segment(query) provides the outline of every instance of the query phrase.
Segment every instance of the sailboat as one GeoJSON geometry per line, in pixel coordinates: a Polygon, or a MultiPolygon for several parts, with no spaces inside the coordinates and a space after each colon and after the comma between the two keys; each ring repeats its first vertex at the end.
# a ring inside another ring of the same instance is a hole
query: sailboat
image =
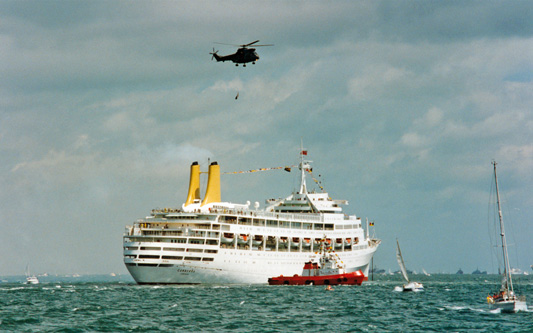
{"type": "Polygon", "coordinates": [[[423,291],[424,289],[423,285],[422,284],[418,282],[410,281],[407,272],[401,252],[398,240],[397,241],[397,248],[396,255],[398,263],[399,264],[401,273],[403,277],[406,281],[407,283],[402,286],[402,290],[405,291],[423,291]]]}
{"type": "Polygon", "coordinates": [[[487,298],[487,301],[490,309],[500,309],[501,312],[513,313],[519,311],[527,311],[526,296],[519,296],[514,293],[510,265],[508,257],[506,240],[499,195],[499,190],[496,169],[497,162],[493,161],[496,193],[498,213],[499,218],[500,232],[502,247],[503,263],[504,269],[500,291],[491,296],[490,294],[487,298]]]}
{"type": "Polygon", "coordinates": [[[39,284],[39,282],[38,278],[34,275],[32,275],[30,274],[29,265],[26,268],[26,284],[39,284]]]}
{"type": "Polygon", "coordinates": [[[424,275],[429,276],[431,276],[431,274],[429,274],[423,267],[422,270],[424,274],[424,275]]]}

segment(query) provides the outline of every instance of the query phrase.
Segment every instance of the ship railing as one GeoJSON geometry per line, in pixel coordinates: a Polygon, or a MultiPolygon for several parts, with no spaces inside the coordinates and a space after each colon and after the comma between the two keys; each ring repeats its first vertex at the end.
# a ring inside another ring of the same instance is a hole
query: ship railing
{"type": "MultiPolygon", "coordinates": [[[[223,213],[235,215],[257,217],[282,219],[292,221],[299,221],[303,220],[320,222],[361,220],[354,215],[345,215],[345,213],[341,219],[341,214],[337,213],[322,214],[314,213],[307,213],[303,214],[293,213],[268,212],[264,211],[247,209],[245,205],[238,208],[229,208],[222,206],[214,205],[210,212],[205,216],[223,213]]],[[[163,209],[152,209],[152,216],[159,214],[180,214],[184,212],[180,209],[165,208],[163,209]]],[[[138,219],[137,222],[145,222],[145,219],[138,219]]]]}
{"type": "MultiPolygon", "coordinates": [[[[134,226],[139,228],[143,230],[152,230],[173,231],[182,230],[187,227],[183,226],[183,222],[178,222],[179,225],[172,225],[172,223],[177,223],[173,221],[169,222],[165,221],[161,222],[155,220],[154,222],[141,219],[134,222],[134,226]]],[[[202,221],[195,221],[190,225],[195,229],[203,229],[208,230],[212,229],[211,225],[211,221],[206,221],[206,223],[202,224],[202,221]]]]}
{"type": "Polygon", "coordinates": [[[128,225],[128,226],[125,227],[124,234],[122,235],[126,236],[130,236],[133,235],[133,227],[128,225]]]}
{"type": "Polygon", "coordinates": [[[211,213],[218,214],[225,214],[236,215],[246,217],[252,217],[272,219],[277,219],[291,221],[308,221],[323,222],[323,217],[319,214],[304,214],[290,213],[268,212],[257,210],[235,209],[229,209],[221,207],[214,206],[214,209],[211,210],[211,213]]]}
{"type": "Polygon", "coordinates": [[[125,236],[154,236],[173,237],[178,236],[187,237],[218,238],[218,230],[214,231],[209,231],[209,228],[197,228],[197,226],[182,227],[174,228],[170,228],[152,227],[148,224],[144,224],[142,225],[137,225],[134,227],[126,227],[125,236]],[[199,229],[205,229],[203,230],[197,230],[199,229]]]}

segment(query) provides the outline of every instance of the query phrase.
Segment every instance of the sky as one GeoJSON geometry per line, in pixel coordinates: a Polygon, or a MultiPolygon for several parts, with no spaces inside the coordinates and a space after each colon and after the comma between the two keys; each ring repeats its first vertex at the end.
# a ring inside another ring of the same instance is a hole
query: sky
{"type": "MultiPolygon", "coordinates": [[[[460,267],[467,273],[476,269],[497,272],[492,212],[489,204],[494,181],[491,160],[496,160],[512,266],[528,271],[533,259],[533,1],[51,1],[4,1],[0,6],[0,275],[23,275],[27,264],[35,274],[90,274],[127,273],[122,260],[122,237],[125,226],[147,215],[153,208],[180,207],[187,197],[190,164],[197,160],[207,170],[208,160],[220,163],[222,173],[296,164],[302,142],[314,169],[332,198],[349,200],[344,211],[376,222],[370,233],[383,241],[374,258],[375,266],[396,271],[395,240],[400,242],[408,269],[455,273],[460,267]],[[257,40],[274,46],[256,48],[261,60],[246,67],[211,60],[213,47],[221,56],[235,52],[236,47],[214,43],[243,44],[257,40]]],[[[278,171],[222,176],[222,200],[239,203],[252,202],[288,196],[297,185],[297,174],[278,171]]]]}

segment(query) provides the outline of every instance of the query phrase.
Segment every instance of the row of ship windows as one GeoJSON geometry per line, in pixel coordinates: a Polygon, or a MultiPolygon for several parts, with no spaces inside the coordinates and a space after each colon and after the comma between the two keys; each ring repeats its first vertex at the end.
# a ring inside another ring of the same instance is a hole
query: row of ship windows
{"type": "Polygon", "coordinates": [[[126,246],[128,247],[124,247],[124,250],[129,250],[129,251],[133,250],[150,251],[175,251],[186,252],[207,253],[218,253],[218,250],[208,249],[196,249],[190,248],[192,249],[178,248],[168,248],[141,246],[140,248],[137,246],[126,246]]]}
{"type": "MultiPolygon", "coordinates": [[[[124,265],[129,266],[142,266],[163,267],[171,267],[176,266],[173,264],[166,264],[160,263],[162,264],[154,263],[127,263],[124,265]]],[[[210,262],[214,261],[214,258],[191,257],[178,257],[180,258],[176,260],[193,261],[197,261],[210,262]]]]}
{"type": "MultiPolygon", "coordinates": [[[[303,245],[290,243],[286,238],[284,242],[271,242],[267,239],[266,243],[262,241],[258,243],[253,242],[251,245],[249,240],[245,243],[235,237],[233,240],[225,239],[221,244],[221,248],[228,249],[263,251],[290,252],[314,252],[321,246],[314,244],[303,245]]],[[[201,253],[207,253],[214,254],[218,253],[218,249],[204,249],[176,247],[142,246],[125,246],[123,251],[135,251],[139,250],[144,251],[171,251],[178,252],[201,253]]],[[[330,243],[331,248],[337,251],[345,252],[354,251],[367,248],[367,244],[358,245],[360,240],[356,236],[353,240],[353,244],[348,244],[330,243]]],[[[136,258],[135,254],[126,254],[125,257],[130,258],[136,258]]],[[[168,242],[168,239],[162,239],[161,242],[168,242]]],[[[159,240],[153,240],[153,242],[159,242],[159,240]]]]}
{"type": "Polygon", "coordinates": [[[186,231],[180,230],[176,231],[172,230],[143,230],[143,234],[145,235],[164,236],[184,236],[203,237],[216,238],[219,236],[219,232],[209,232],[194,230],[190,230],[186,231]]]}
{"type": "MultiPolygon", "coordinates": [[[[326,223],[313,223],[295,222],[249,218],[230,216],[220,216],[218,222],[222,223],[243,225],[250,226],[293,229],[313,230],[356,229],[361,228],[361,223],[349,224],[337,224],[337,225],[326,223]]],[[[200,229],[206,229],[219,230],[221,225],[215,224],[195,224],[195,228],[200,229]]],[[[161,227],[165,228],[169,226],[164,223],[140,223],[141,228],[161,227]]],[[[168,231],[169,235],[174,234],[178,235],[181,231],[168,231]]]]}
{"type": "MultiPolygon", "coordinates": [[[[182,223],[180,223],[176,226],[181,227],[193,227],[193,225],[195,229],[217,230],[221,229],[219,224],[204,223],[186,223],[188,224],[182,223]]],[[[138,224],[139,227],[143,229],[155,228],[168,229],[169,225],[167,220],[163,220],[165,221],[153,222],[143,222],[138,224]]],[[[181,233],[181,230],[177,231],[181,233]]]]}
{"type": "MultiPolygon", "coordinates": [[[[183,260],[185,257],[185,260],[195,260],[199,261],[202,260],[202,257],[191,257],[185,256],[187,257],[181,256],[168,256],[162,255],[164,256],[154,255],[140,255],[139,254],[138,259],[156,259],[177,260],[183,260]]],[[[137,255],[126,255],[125,258],[132,259],[137,259],[137,255]]],[[[212,261],[215,259],[205,257],[203,261],[212,261]]]]}
{"type": "Polygon", "coordinates": [[[323,230],[346,229],[354,229],[361,228],[360,223],[352,224],[336,224],[336,229],[334,224],[294,222],[287,221],[269,220],[242,217],[226,216],[219,216],[219,222],[224,223],[264,227],[279,228],[297,229],[312,230],[323,230]]]}
{"type": "MultiPolygon", "coordinates": [[[[187,244],[206,245],[218,245],[218,239],[198,239],[190,238],[189,237],[188,242],[186,238],[169,239],[160,239],[156,238],[152,241],[157,242],[174,243],[183,244],[189,243],[187,244]]],[[[134,236],[128,240],[131,241],[135,241],[135,240],[134,236]]],[[[143,241],[147,241],[144,238],[143,241]]]]}

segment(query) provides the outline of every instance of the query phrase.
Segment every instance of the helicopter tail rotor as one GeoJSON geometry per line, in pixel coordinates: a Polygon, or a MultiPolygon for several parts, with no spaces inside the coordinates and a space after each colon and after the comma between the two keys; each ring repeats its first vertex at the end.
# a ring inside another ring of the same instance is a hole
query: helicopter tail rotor
{"type": "Polygon", "coordinates": [[[215,59],[213,58],[217,59],[217,62],[218,60],[217,56],[218,58],[217,52],[219,52],[219,50],[214,51],[216,50],[213,48],[213,52],[208,53],[212,55],[212,56],[211,60],[215,59]]]}

